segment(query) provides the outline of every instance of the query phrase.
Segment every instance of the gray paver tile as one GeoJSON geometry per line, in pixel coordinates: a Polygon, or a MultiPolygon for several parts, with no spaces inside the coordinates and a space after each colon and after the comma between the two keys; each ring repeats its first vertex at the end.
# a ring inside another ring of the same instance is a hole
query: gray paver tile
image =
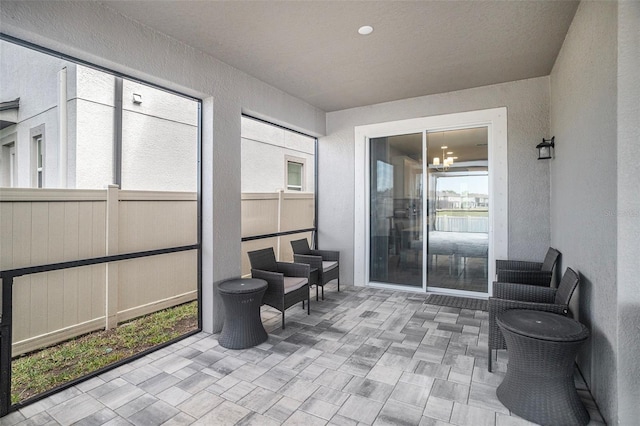
{"type": "Polygon", "coordinates": [[[17,412],[12,413],[4,417],[2,420],[8,424],[10,424],[8,419],[12,416],[19,417],[18,413],[22,415],[24,421],[24,418],[30,418],[54,406],[54,404],[51,399],[52,398],[47,398],[28,405],[22,408],[17,412]]]}
{"type": "Polygon", "coordinates": [[[328,369],[313,382],[319,385],[323,385],[335,389],[340,390],[352,380],[354,376],[350,374],[344,372],[328,369]]]}
{"type": "Polygon", "coordinates": [[[120,416],[127,418],[151,405],[159,400],[155,396],[147,394],[143,394],[143,395],[127,403],[120,407],[115,410],[120,416]]]}
{"type": "Polygon", "coordinates": [[[491,386],[480,383],[472,383],[470,389],[468,405],[491,410],[508,415],[509,411],[498,399],[496,393],[496,388],[491,386]]]}
{"type": "Polygon", "coordinates": [[[109,408],[105,408],[88,416],[75,423],[74,426],[100,426],[113,419],[117,417],[117,414],[109,408]]]}
{"type": "Polygon", "coordinates": [[[308,380],[304,379],[300,379],[296,377],[293,379],[279,390],[279,393],[289,397],[303,402],[317,390],[320,386],[308,380]]]}
{"type": "Polygon", "coordinates": [[[271,418],[265,416],[261,414],[253,412],[255,413],[250,413],[240,420],[235,426],[277,426],[281,424],[281,423],[271,418]]]}
{"type": "Polygon", "coordinates": [[[516,416],[512,416],[504,414],[497,413],[496,418],[496,426],[535,426],[535,424],[523,419],[516,416]]]}
{"type": "Polygon", "coordinates": [[[190,425],[196,421],[196,419],[186,414],[181,412],[176,415],[161,425],[164,426],[185,426],[190,425]]]}
{"type": "Polygon", "coordinates": [[[336,413],[339,410],[340,406],[334,405],[328,402],[318,399],[311,397],[304,402],[299,408],[299,409],[315,416],[326,420],[330,420],[336,413]]]}
{"type": "Polygon", "coordinates": [[[114,410],[131,401],[141,396],[144,392],[142,389],[129,383],[125,383],[124,385],[119,387],[104,395],[100,396],[99,401],[111,409],[114,410]]]}
{"type": "Polygon", "coordinates": [[[366,378],[377,381],[385,383],[390,385],[395,386],[398,381],[402,375],[403,371],[392,367],[380,365],[375,365],[366,377],[366,378]]]}
{"type": "Polygon", "coordinates": [[[156,401],[156,402],[139,411],[127,418],[132,424],[139,426],[152,426],[162,424],[178,414],[179,410],[163,401],[156,401]]]}
{"type": "Polygon", "coordinates": [[[221,397],[232,402],[236,402],[243,398],[255,389],[257,387],[254,384],[242,381],[240,381],[235,385],[225,392],[221,394],[221,397]]]}
{"type": "Polygon", "coordinates": [[[431,391],[431,395],[441,398],[456,401],[463,404],[466,404],[468,400],[469,386],[464,385],[457,383],[436,379],[433,386],[431,391]]]}
{"type": "Polygon", "coordinates": [[[375,420],[378,414],[383,407],[383,403],[356,395],[351,395],[347,401],[342,406],[338,412],[340,415],[356,421],[368,424],[372,424],[375,420]]]}
{"type": "Polygon", "coordinates": [[[403,382],[398,382],[389,398],[396,401],[397,401],[416,407],[420,408],[421,413],[425,406],[429,396],[430,387],[426,387],[403,382]]]}
{"type": "Polygon", "coordinates": [[[252,383],[273,391],[277,391],[290,381],[294,377],[296,376],[296,372],[286,368],[274,367],[266,373],[261,376],[252,382],[252,383]]]}
{"type": "MultiPolygon", "coordinates": [[[[26,418],[20,411],[17,411],[10,413],[3,417],[2,418],[2,425],[5,426],[12,426],[26,420],[26,418]]],[[[32,417],[42,412],[44,410],[40,410],[42,411],[35,412],[30,416],[28,417],[32,417]]]]}
{"type": "Polygon", "coordinates": [[[53,407],[47,411],[55,420],[62,424],[72,424],[105,408],[104,405],[94,398],[87,394],[81,394],[53,407]]]}
{"type": "Polygon", "coordinates": [[[358,377],[354,377],[348,385],[344,387],[343,391],[353,394],[358,395],[384,403],[393,391],[394,387],[385,383],[358,377]]]}
{"type": "Polygon", "coordinates": [[[251,412],[247,409],[229,401],[225,401],[203,416],[194,423],[196,425],[215,425],[219,426],[234,425],[251,412]]]}
{"type": "MultiPolygon", "coordinates": [[[[57,426],[61,424],[55,420],[51,415],[46,412],[41,412],[30,418],[18,423],[19,426],[57,426]]],[[[6,418],[2,418],[2,422],[3,426],[4,426],[4,419],[6,418]]]]}
{"type": "Polygon", "coordinates": [[[415,425],[419,423],[422,417],[422,409],[393,400],[389,400],[384,406],[379,414],[373,424],[381,426],[385,425],[394,426],[407,425],[405,426],[415,425]]]}
{"type": "Polygon", "coordinates": [[[285,396],[273,405],[265,414],[265,416],[269,417],[276,420],[276,421],[283,422],[293,414],[298,408],[301,404],[301,402],[291,398],[285,396]]]}
{"type": "Polygon", "coordinates": [[[453,409],[454,401],[433,396],[429,396],[426,406],[422,415],[432,418],[446,422],[449,422],[451,415],[453,409]]]}
{"type": "Polygon", "coordinates": [[[462,404],[456,402],[454,405],[451,417],[451,423],[462,426],[495,426],[496,420],[496,415],[494,411],[462,404]]]}
{"type": "Polygon", "coordinates": [[[262,414],[274,405],[282,396],[279,394],[257,386],[256,388],[236,403],[252,411],[262,414]]]}
{"type": "Polygon", "coordinates": [[[282,425],[293,426],[322,426],[327,424],[327,421],[302,411],[295,411],[282,425]]]}
{"type": "Polygon", "coordinates": [[[340,406],[349,398],[350,394],[337,390],[325,386],[321,386],[311,395],[315,398],[325,401],[334,405],[340,406]]]}
{"type": "Polygon", "coordinates": [[[164,390],[157,395],[158,398],[166,402],[172,406],[176,406],[190,398],[192,394],[174,386],[164,390]]]}
{"type": "Polygon", "coordinates": [[[205,390],[204,390],[193,396],[179,404],[176,408],[195,418],[199,418],[217,406],[224,402],[224,399],[205,390]]]}

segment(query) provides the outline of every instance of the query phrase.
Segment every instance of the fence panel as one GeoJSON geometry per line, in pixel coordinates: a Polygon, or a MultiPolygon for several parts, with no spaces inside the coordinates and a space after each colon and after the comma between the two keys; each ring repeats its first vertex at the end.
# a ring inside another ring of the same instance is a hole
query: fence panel
{"type": "MultiPolygon", "coordinates": [[[[315,202],[314,193],[296,193],[280,191],[272,193],[242,193],[242,237],[272,234],[279,232],[291,231],[299,229],[314,228],[315,202]]],[[[242,242],[242,276],[250,276],[250,266],[247,253],[253,250],[272,247],[278,260],[288,262],[293,261],[293,254],[289,241],[307,237],[311,243],[311,232],[242,242]]]]}
{"type": "Polygon", "coordinates": [[[279,212],[279,193],[243,193],[241,200],[241,211],[242,237],[269,234],[278,232],[279,226],[278,216],[279,212]]]}
{"type": "Polygon", "coordinates": [[[281,224],[280,231],[287,231],[299,229],[305,229],[314,227],[314,221],[315,207],[314,194],[310,193],[284,193],[282,201],[281,218],[281,224]]]}
{"type": "MultiPolygon", "coordinates": [[[[107,234],[116,237],[108,242],[118,249],[108,254],[128,253],[197,243],[197,197],[195,193],[177,193],[115,190],[117,196],[108,200],[105,190],[32,189],[1,188],[0,193],[0,268],[4,270],[98,257],[107,255],[107,234]],[[108,202],[116,202],[117,220],[107,223],[108,202]],[[111,232],[107,226],[116,226],[116,233],[111,232]]],[[[13,314],[13,339],[12,352],[14,356],[62,341],[95,330],[105,328],[107,295],[115,291],[110,301],[114,303],[115,323],[197,298],[197,251],[188,251],[126,261],[112,271],[117,271],[114,288],[107,287],[107,265],[96,265],[17,277],[14,281],[13,314]]]]}
{"type": "MultiPolygon", "coordinates": [[[[104,191],[2,189],[0,193],[2,200],[0,204],[0,227],[2,231],[1,259],[0,268],[4,270],[60,262],[105,255],[105,238],[104,215],[106,200],[104,191]]],[[[57,271],[16,278],[14,282],[13,319],[13,351],[15,355],[99,328],[103,322],[105,295],[105,267],[100,265],[65,271],[57,271]]]]}

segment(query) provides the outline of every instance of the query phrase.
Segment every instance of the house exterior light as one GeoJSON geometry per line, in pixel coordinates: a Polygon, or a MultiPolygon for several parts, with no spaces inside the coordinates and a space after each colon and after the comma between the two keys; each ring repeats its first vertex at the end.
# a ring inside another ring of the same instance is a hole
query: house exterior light
{"type": "Polygon", "coordinates": [[[555,136],[550,139],[543,139],[541,143],[536,146],[538,150],[538,160],[545,159],[549,159],[553,158],[553,152],[555,144],[554,142],[555,136]]]}

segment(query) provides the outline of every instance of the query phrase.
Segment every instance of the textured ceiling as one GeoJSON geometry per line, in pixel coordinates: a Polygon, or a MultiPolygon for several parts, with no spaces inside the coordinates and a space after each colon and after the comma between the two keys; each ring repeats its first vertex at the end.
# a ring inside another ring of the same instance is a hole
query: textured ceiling
{"type": "Polygon", "coordinates": [[[577,7],[577,1],[296,1],[121,1],[103,0],[104,4],[130,18],[181,41],[327,112],[383,102],[541,76],[549,74],[577,7]],[[365,24],[374,26],[374,33],[361,37],[356,30],[365,24]]]}

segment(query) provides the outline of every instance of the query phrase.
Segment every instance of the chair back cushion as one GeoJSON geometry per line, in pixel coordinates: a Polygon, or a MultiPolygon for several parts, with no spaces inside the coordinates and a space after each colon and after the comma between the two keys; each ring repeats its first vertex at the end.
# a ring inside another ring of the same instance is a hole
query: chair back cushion
{"type": "Polygon", "coordinates": [[[311,253],[308,243],[307,238],[303,239],[291,241],[291,245],[293,250],[293,253],[296,254],[307,255],[311,253]]]}
{"type": "Polygon", "coordinates": [[[542,265],[541,268],[542,271],[552,272],[555,266],[560,255],[560,252],[555,249],[550,247],[548,250],[542,265]]]}
{"type": "Polygon", "coordinates": [[[275,255],[272,247],[248,252],[248,254],[252,270],[253,269],[257,269],[266,271],[277,272],[277,265],[275,255]]]}
{"type": "Polygon", "coordinates": [[[578,273],[571,268],[567,268],[561,280],[556,292],[555,301],[556,304],[568,305],[573,293],[577,287],[579,283],[580,279],[578,273]]]}

